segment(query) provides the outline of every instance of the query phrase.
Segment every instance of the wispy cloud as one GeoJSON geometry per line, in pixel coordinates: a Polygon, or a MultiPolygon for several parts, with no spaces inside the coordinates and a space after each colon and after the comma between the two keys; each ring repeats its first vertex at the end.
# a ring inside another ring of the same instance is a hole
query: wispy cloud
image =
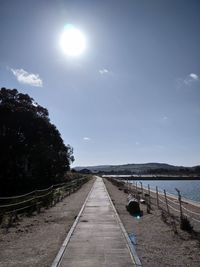
{"type": "Polygon", "coordinates": [[[83,137],[83,140],[86,141],[90,141],[92,139],[88,137],[83,137]]]}
{"type": "Polygon", "coordinates": [[[192,73],[188,74],[185,78],[179,78],[176,80],[177,88],[180,88],[184,86],[190,86],[194,83],[200,81],[200,78],[198,74],[194,73],[192,73]]]}
{"type": "Polygon", "coordinates": [[[39,74],[30,73],[26,71],[23,69],[12,69],[12,68],[10,69],[13,74],[17,79],[18,82],[21,83],[26,84],[37,87],[41,87],[43,86],[43,82],[41,78],[40,79],[39,74]]]}
{"type": "Polygon", "coordinates": [[[168,117],[167,116],[163,116],[162,119],[162,121],[167,121],[168,119],[168,117]]]}
{"type": "Polygon", "coordinates": [[[191,85],[191,83],[198,81],[199,81],[199,76],[198,75],[194,73],[190,73],[183,81],[185,85],[191,85]]]}
{"type": "Polygon", "coordinates": [[[105,74],[109,73],[108,69],[100,69],[99,72],[101,75],[105,75],[105,74]]]}

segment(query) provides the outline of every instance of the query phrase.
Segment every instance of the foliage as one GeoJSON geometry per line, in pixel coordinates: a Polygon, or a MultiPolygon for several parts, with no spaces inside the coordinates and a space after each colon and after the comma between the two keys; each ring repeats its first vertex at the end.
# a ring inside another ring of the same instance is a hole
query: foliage
{"type": "Polygon", "coordinates": [[[181,219],[180,229],[181,228],[183,230],[191,233],[193,229],[193,227],[187,217],[183,216],[181,219]]]}
{"type": "Polygon", "coordinates": [[[3,88],[0,91],[0,175],[0,195],[9,195],[29,191],[38,188],[42,188],[52,184],[57,183],[62,181],[67,170],[69,170],[70,163],[74,160],[73,155],[73,150],[69,145],[65,146],[58,130],[50,121],[47,109],[37,104],[29,95],[20,93],[15,89],[12,90],[3,88]]]}

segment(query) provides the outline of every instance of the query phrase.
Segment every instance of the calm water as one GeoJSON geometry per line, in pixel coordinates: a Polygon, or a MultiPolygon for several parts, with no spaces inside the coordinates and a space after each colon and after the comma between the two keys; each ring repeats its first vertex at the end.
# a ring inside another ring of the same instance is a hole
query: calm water
{"type": "MultiPolygon", "coordinates": [[[[181,192],[182,197],[196,201],[200,202],[200,181],[142,181],[142,184],[147,187],[148,185],[149,184],[152,189],[155,189],[157,185],[159,189],[159,191],[163,191],[163,189],[172,194],[177,195],[177,193],[174,188],[178,188],[181,192]]],[[[140,184],[138,180],[137,185],[138,183],[138,187],[140,187],[140,184]]]]}

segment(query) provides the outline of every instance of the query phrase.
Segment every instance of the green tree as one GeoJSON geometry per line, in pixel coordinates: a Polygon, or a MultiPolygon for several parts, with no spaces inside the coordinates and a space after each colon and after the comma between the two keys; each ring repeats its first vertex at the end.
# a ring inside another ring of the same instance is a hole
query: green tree
{"type": "Polygon", "coordinates": [[[3,87],[0,91],[0,195],[11,195],[29,191],[37,188],[41,188],[63,181],[65,173],[70,168],[70,164],[74,159],[73,154],[73,150],[70,145],[65,146],[58,130],[50,121],[48,111],[44,108],[36,103],[29,95],[20,93],[16,89],[10,90],[3,87]]]}

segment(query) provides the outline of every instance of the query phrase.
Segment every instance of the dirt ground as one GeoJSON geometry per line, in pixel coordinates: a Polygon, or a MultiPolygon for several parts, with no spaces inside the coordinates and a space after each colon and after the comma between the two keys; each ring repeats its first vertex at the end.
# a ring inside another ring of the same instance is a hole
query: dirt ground
{"type": "Polygon", "coordinates": [[[177,226],[178,234],[173,234],[172,227],[164,222],[161,218],[161,211],[155,206],[153,206],[153,210],[151,210],[151,214],[147,214],[146,209],[146,205],[140,205],[144,215],[139,219],[132,216],[126,211],[127,197],[123,190],[120,190],[115,186],[105,179],[104,180],[105,184],[113,202],[128,233],[129,234],[133,233],[136,238],[136,250],[143,267],[163,267],[167,266],[186,267],[200,267],[200,242],[187,233],[182,231],[178,225],[177,226]]]}
{"type": "MultiPolygon", "coordinates": [[[[89,191],[94,181],[94,179],[87,183],[78,191],[66,198],[51,209],[43,210],[41,214],[30,217],[24,217],[9,229],[8,234],[4,229],[0,228],[0,267],[49,267],[53,261],[70,228],[79,212],[89,191]]],[[[132,216],[126,211],[127,197],[123,190],[119,189],[106,180],[104,180],[109,193],[124,225],[129,234],[134,233],[137,243],[136,250],[144,267],[163,267],[167,266],[186,267],[200,267],[200,245],[199,241],[192,239],[190,235],[177,228],[179,234],[174,234],[171,227],[161,220],[161,212],[154,205],[150,215],[146,213],[146,205],[140,205],[144,215],[139,219],[132,216]]]]}
{"type": "Polygon", "coordinates": [[[6,233],[5,229],[0,228],[0,267],[49,267],[53,261],[59,250],[61,245],[80,210],[94,182],[94,178],[81,187],[78,191],[65,198],[64,200],[48,210],[44,210],[38,215],[30,217],[24,217],[9,229],[8,233],[6,233]]]}

